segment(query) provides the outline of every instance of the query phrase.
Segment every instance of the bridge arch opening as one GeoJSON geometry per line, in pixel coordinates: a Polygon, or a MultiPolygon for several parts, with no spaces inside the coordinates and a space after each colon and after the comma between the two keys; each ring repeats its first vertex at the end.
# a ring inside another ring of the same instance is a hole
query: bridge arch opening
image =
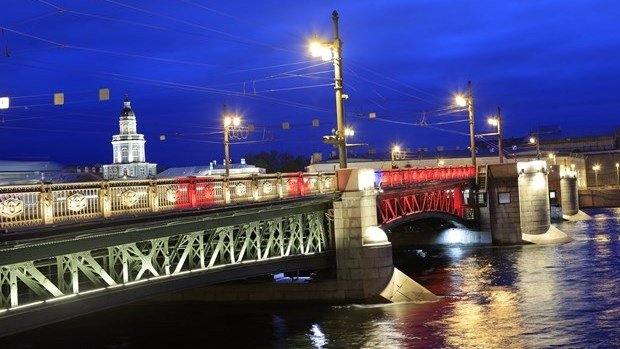
{"type": "Polygon", "coordinates": [[[467,222],[458,216],[443,212],[435,211],[437,212],[430,211],[404,216],[381,226],[386,232],[389,240],[395,248],[399,248],[413,246],[420,246],[465,245],[490,245],[492,242],[490,233],[471,229],[467,226],[467,222]]]}

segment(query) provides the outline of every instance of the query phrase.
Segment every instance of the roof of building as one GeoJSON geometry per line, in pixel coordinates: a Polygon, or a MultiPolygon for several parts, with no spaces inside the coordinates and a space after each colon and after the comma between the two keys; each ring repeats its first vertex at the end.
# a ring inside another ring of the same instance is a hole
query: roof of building
{"type": "Polygon", "coordinates": [[[124,102],[123,110],[122,108],[121,113],[121,117],[135,117],[135,113],[133,111],[131,107],[131,103],[127,95],[124,102]]]}

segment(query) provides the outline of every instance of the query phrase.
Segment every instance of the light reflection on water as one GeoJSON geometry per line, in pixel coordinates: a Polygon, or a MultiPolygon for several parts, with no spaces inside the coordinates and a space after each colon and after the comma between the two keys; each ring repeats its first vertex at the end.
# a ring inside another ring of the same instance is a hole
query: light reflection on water
{"type": "Polygon", "coordinates": [[[443,299],[435,303],[407,304],[330,306],[326,305],[255,305],[219,306],[194,304],[131,306],[15,337],[16,346],[0,344],[3,349],[12,347],[29,348],[49,347],[50,338],[61,347],[76,347],[74,343],[89,343],[88,348],[160,348],[213,347],[215,343],[224,343],[233,348],[552,348],[620,348],[620,209],[587,211],[596,219],[586,222],[565,222],[557,226],[576,240],[564,245],[479,248],[453,247],[408,254],[398,260],[399,268],[443,299]],[[205,345],[193,346],[195,335],[201,339],[205,345]],[[60,331],[68,326],[78,327],[77,331],[60,331]]]}

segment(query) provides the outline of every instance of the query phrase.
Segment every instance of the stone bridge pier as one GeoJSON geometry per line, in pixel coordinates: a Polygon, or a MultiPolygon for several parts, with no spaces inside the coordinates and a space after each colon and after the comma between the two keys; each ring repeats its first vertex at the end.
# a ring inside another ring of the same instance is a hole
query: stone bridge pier
{"type": "Polygon", "coordinates": [[[438,300],[436,296],[393,266],[392,246],[383,230],[377,226],[377,203],[374,185],[375,174],[373,169],[344,169],[337,172],[338,187],[342,195],[340,200],[334,203],[335,241],[337,268],[337,280],[340,290],[344,292],[344,298],[351,300],[364,300],[382,302],[413,301],[427,301],[438,300]]]}

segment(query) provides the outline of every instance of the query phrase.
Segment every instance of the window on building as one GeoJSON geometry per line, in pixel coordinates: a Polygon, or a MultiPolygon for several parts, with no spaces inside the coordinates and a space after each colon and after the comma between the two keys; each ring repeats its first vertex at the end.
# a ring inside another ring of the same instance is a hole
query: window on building
{"type": "Polygon", "coordinates": [[[141,169],[140,167],[140,174],[141,176],[145,176],[146,174],[146,169],[142,167],[141,169]]]}
{"type": "Polygon", "coordinates": [[[128,156],[128,151],[127,147],[122,147],[122,157],[125,158],[128,156]]]}
{"type": "Polygon", "coordinates": [[[499,192],[498,195],[498,203],[501,204],[507,204],[511,203],[511,193],[509,192],[499,192]]]}
{"type": "Polygon", "coordinates": [[[132,149],[133,162],[134,161],[139,161],[139,147],[136,145],[134,145],[132,149]]]}

